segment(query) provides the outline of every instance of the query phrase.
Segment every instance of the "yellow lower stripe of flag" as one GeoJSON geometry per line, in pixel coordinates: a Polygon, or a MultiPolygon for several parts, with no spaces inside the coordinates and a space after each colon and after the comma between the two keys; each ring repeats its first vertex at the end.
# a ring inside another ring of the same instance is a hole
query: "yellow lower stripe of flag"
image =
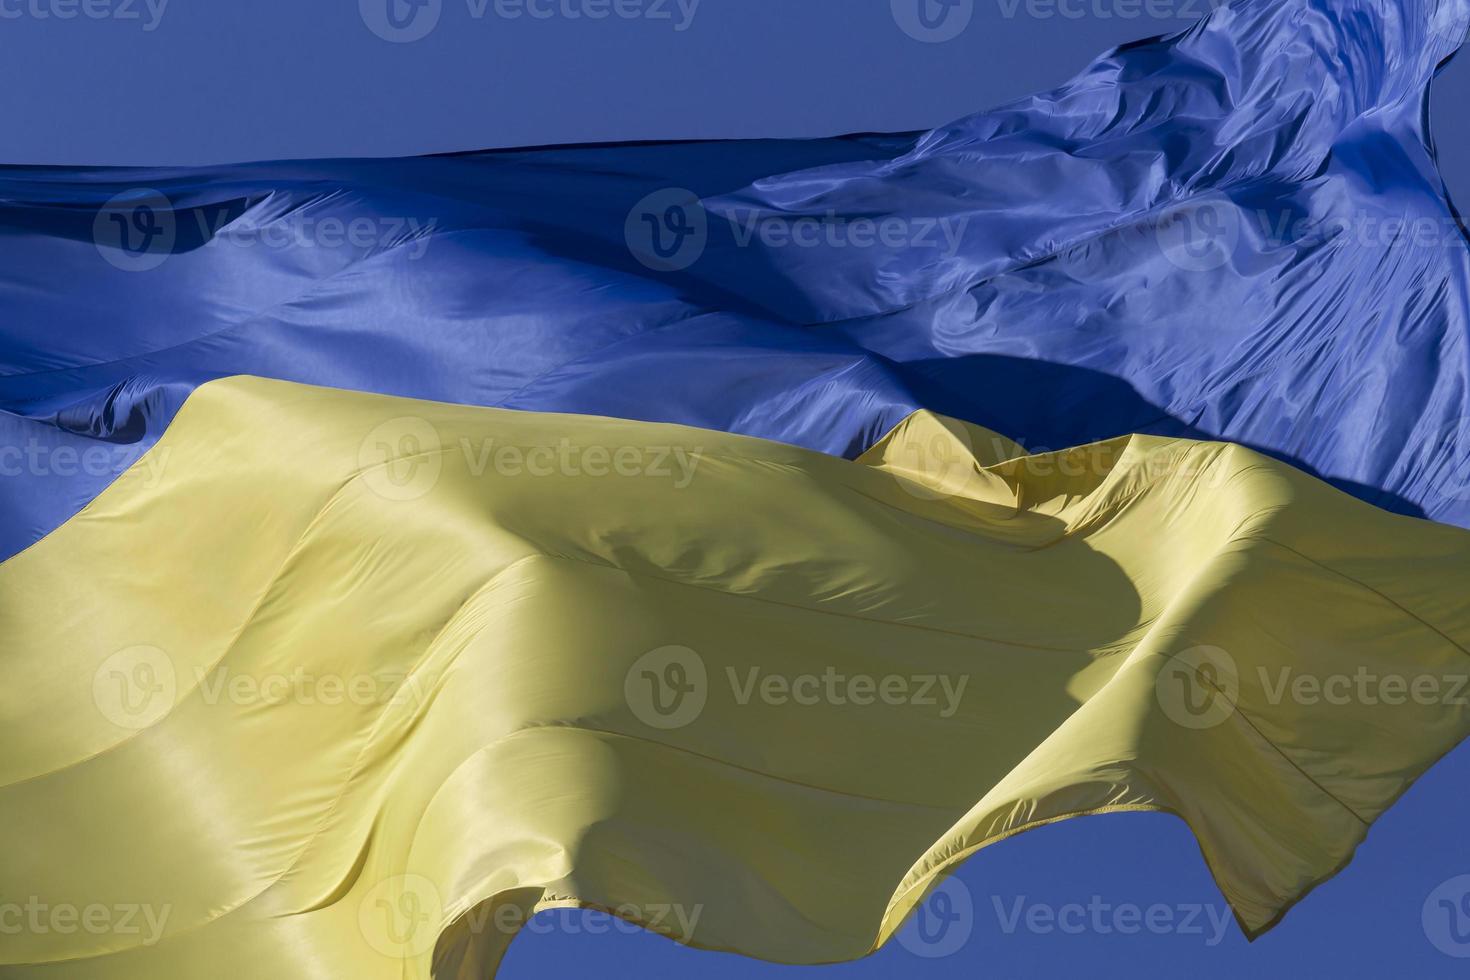
{"type": "Polygon", "coordinates": [[[253,977],[483,977],[533,909],[570,904],[606,909],[693,945],[800,964],[857,958],[887,940],[940,877],[976,848],[1065,816],[1129,809],[1166,810],[1187,820],[1242,927],[1254,935],[1346,862],[1374,819],[1428,766],[1470,732],[1461,686],[1470,668],[1470,532],[1380,512],[1276,461],[1237,446],[1136,436],[1033,457],[999,435],[920,412],[856,463],[740,436],[669,425],[460,407],[237,377],[198,388],[157,447],[75,518],[0,567],[7,683],[0,690],[0,893],[91,916],[96,929],[24,930],[0,943],[7,978],[196,978],[233,963],[253,977]]]}

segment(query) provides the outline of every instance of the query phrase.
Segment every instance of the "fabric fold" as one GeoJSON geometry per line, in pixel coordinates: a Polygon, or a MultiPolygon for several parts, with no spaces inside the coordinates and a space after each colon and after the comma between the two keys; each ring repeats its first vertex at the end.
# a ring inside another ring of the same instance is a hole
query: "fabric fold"
{"type": "Polygon", "coordinates": [[[14,681],[0,697],[0,819],[27,843],[0,853],[0,887],[45,906],[133,910],[133,930],[22,933],[0,948],[7,977],[192,977],[227,959],[262,975],[311,977],[321,962],[353,977],[483,977],[535,908],[577,905],[607,909],[692,945],[798,964],[858,958],[888,939],[931,886],[973,850],[1045,822],[1088,813],[1153,808],[1184,817],[1245,931],[1255,935],[1348,860],[1378,814],[1470,730],[1462,689],[1470,668],[1470,531],[1388,514],[1257,452],[1225,444],[1136,435],[1038,456],[995,433],[925,412],[911,416],[856,462],[737,435],[670,425],[457,406],[240,377],[200,386],[150,453],[59,530],[0,566],[0,603],[14,681]]]}
{"type": "Polygon", "coordinates": [[[1385,509],[1470,527],[1470,272],[1464,234],[1437,172],[1425,124],[1430,78],[1465,38],[1468,0],[1236,0],[1184,33],[1119,47],[1058,89],[918,135],[541,148],[390,160],[295,161],[201,168],[0,168],[0,472],[0,557],[15,554],[72,516],[158,439],[189,390],[209,379],[241,374],[463,404],[602,415],[719,428],[854,458],[910,413],[924,408],[1000,431],[1038,452],[1134,433],[1232,441],[1267,452],[1385,509]]]}

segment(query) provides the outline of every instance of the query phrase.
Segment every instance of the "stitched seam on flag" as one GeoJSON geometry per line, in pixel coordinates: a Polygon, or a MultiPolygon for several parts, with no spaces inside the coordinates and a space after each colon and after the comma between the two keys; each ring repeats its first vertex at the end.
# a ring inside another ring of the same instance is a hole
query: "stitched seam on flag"
{"type": "MultiPolygon", "coordinates": [[[[915,629],[1016,648],[1087,654],[1092,653],[1092,648],[1064,647],[1031,644],[915,623],[859,615],[855,613],[782,601],[752,594],[736,592],[624,567],[610,562],[569,555],[553,555],[546,552],[545,557],[556,558],[619,571],[657,581],[694,588],[710,593],[748,599],[781,607],[836,616],[861,622],[915,629]]],[[[371,469],[377,469],[396,461],[434,455],[449,455],[452,451],[449,447],[420,453],[400,455],[354,472],[343,481],[310,519],[265,587],[226,648],[211,669],[215,668],[228,657],[291,560],[299,551],[302,543],[324,514],[349,486],[371,469]]],[[[1358,580],[1272,539],[1261,536],[1257,539],[1280,547],[1376,595],[1443,638],[1462,653],[1470,653],[1437,628],[1390,598],[1358,580]]],[[[16,785],[69,769],[130,742],[149,729],[145,729],[93,754],[46,773],[36,774],[6,785],[16,785]]],[[[1129,501],[1153,488],[1151,483],[1118,501],[1129,501]]],[[[804,469],[779,461],[770,462],[806,476],[804,469]]],[[[747,458],[707,452],[709,457],[742,460],[747,458]]],[[[890,504],[885,505],[904,513],[912,513],[890,504]]]]}
{"type": "MultiPolygon", "coordinates": [[[[619,571],[631,576],[638,576],[675,585],[681,585],[727,596],[750,599],[760,602],[815,613],[825,613],[862,622],[918,629],[1003,645],[1037,649],[1046,649],[1070,652],[1085,653],[1090,651],[1074,648],[1036,647],[919,624],[872,618],[846,612],[783,602],[765,597],[725,590],[626,568],[615,564],[567,555],[532,554],[523,556],[498,571],[496,576],[523,562],[539,557],[564,560],[619,571]]],[[[234,649],[294,556],[300,552],[302,544],[319,522],[323,515],[351,484],[355,482],[370,469],[376,469],[398,460],[424,456],[449,453],[450,449],[440,449],[422,453],[402,455],[354,472],[342,483],[318,509],[296,540],[278,568],[262,591],[256,602],[226,649],[215,662],[215,666],[223,662],[234,649]]],[[[370,734],[365,741],[352,770],[344,780],[338,795],[326,812],[316,831],[303,844],[296,857],[281,875],[275,877],[261,890],[230,909],[224,910],[191,928],[197,929],[242,906],[265,892],[269,887],[294,868],[304,854],[320,835],[321,831],[352,783],[360,769],[361,757],[373,738],[370,734]]],[[[1470,654],[1441,631],[1388,597],[1354,578],[1313,559],[1280,542],[1264,537],[1254,539],[1278,546],[1353,583],[1374,594],[1442,637],[1458,650],[1470,654]]],[[[1371,824],[1339,798],[1325,789],[1293,760],[1283,749],[1266,736],[1260,730],[1237,705],[1237,711],[1245,723],[1267,744],[1324,795],[1338,803],[1345,810],[1367,827],[1371,824]]],[[[690,754],[739,769],[815,790],[836,793],[842,792],[811,785],[754,770],[747,770],[736,764],[691,752],[690,754]]],[[[495,580],[493,575],[449,616],[434,638],[424,649],[426,654],[448,626],[463,609],[466,603],[495,580]]],[[[134,735],[84,759],[52,771],[58,772],[89,760],[129,742],[138,735],[134,735]]],[[[374,732],[386,716],[389,705],[374,723],[374,732]]],[[[652,744],[675,748],[667,744],[650,740],[641,740],[652,744]]],[[[40,777],[34,776],[8,785],[15,785],[40,777]]],[[[423,663],[421,658],[408,673],[412,673],[423,663]]],[[[611,736],[623,733],[605,732],[611,736]]],[[[1150,487],[1144,487],[1138,493],[1144,492],[1150,487]]],[[[595,729],[582,729],[588,731],[602,731],[595,729]]]]}
{"type": "MultiPolygon", "coordinates": [[[[1285,544],[1265,536],[1253,536],[1242,541],[1252,540],[1274,545],[1346,580],[1373,594],[1400,611],[1405,615],[1441,637],[1459,652],[1470,654],[1446,634],[1394,600],[1359,580],[1310,557],[1285,544]]],[[[1372,820],[1365,817],[1319,782],[1281,746],[1266,735],[1241,704],[1237,700],[1234,713],[1265,743],[1323,794],[1334,801],[1366,827],[1371,827],[1372,820]]],[[[1225,696],[1224,690],[1217,685],[1213,685],[1220,696],[1225,696]]],[[[1200,678],[1204,683],[1209,683],[1208,678],[1200,678]]]]}
{"type": "Polygon", "coordinates": [[[1361,823],[1365,829],[1371,827],[1372,820],[1359,813],[1350,805],[1322,784],[1284,749],[1266,735],[1251,718],[1249,713],[1245,711],[1237,703],[1235,713],[1256,734],[1296,771],[1327,798],[1337,803],[1346,812],[1361,823]]]}
{"type": "MultiPolygon", "coordinates": [[[[1371,826],[1372,821],[1358,813],[1355,809],[1324,786],[1304,768],[1283,748],[1266,735],[1237,700],[1234,704],[1233,715],[1237,717],[1297,772],[1326,797],[1340,805],[1344,810],[1367,828],[1371,826]]],[[[1211,685],[1222,698],[1227,693],[1217,685],[1211,685]]],[[[1202,682],[1209,683],[1208,679],[1201,677],[1202,682]]]]}
{"type": "MultiPolygon", "coordinates": [[[[916,807],[926,809],[948,809],[944,804],[915,804],[875,797],[869,797],[840,790],[816,785],[745,767],[733,762],[719,759],[663,742],[626,733],[571,725],[532,725],[509,733],[494,740],[476,751],[476,757],[488,749],[525,732],[546,729],[565,728],[592,734],[599,734],[630,739],[641,743],[665,748],[702,759],[713,764],[724,766],[757,776],[819,792],[899,806],[916,807]]],[[[236,905],[223,910],[190,928],[171,935],[170,939],[199,929],[242,907],[265,893],[272,886],[292,871],[310,847],[318,838],[360,771],[363,757],[392,705],[385,705],[360,749],[351,771],[342,783],[339,792],[325,812],[316,829],[297,851],[297,855],[281,874],[274,876],[257,892],[236,905]]],[[[445,621],[433,639],[424,648],[425,656],[442,636],[444,632],[475,596],[480,594],[504,573],[525,562],[538,558],[569,561],[619,571],[629,575],[637,575],[678,585],[686,585],[706,591],[718,592],[722,591],[632,570],[618,566],[573,557],[539,553],[525,555],[500,569],[467,597],[445,621]]],[[[1170,812],[1175,812],[1159,805],[1113,805],[1065,814],[1003,832],[966,849],[964,853],[969,854],[985,844],[997,841],[1042,824],[1085,814],[1106,812],[1114,808],[1127,809],[1158,809],[1170,812]]],[[[299,551],[299,546],[316,524],[321,516],[346,487],[363,474],[364,470],[356,473],[341,485],[320,509],[300,536],[275,576],[262,593],[262,597],[255,606],[256,611],[293,555],[299,551]]],[[[1295,769],[1325,795],[1336,802],[1366,826],[1371,824],[1315,781],[1282,751],[1280,747],[1260,732],[1243,712],[1239,712],[1242,717],[1266,744],[1270,745],[1295,769]]],[[[833,614],[864,621],[931,630],[936,628],[881,620],[875,620],[843,613],[833,614]]],[[[217,662],[222,662],[248,628],[255,615],[253,610],[230,646],[217,662]]],[[[754,596],[743,596],[739,593],[722,592],[731,596],[749,598],[784,606],[789,604],[754,596]]],[[[828,610],[797,606],[795,608],[813,612],[832,612],[828,610]]],[[[423,664],[422,656],[409,671],[410,676],[423,664]]],[[[946,867],[958,863],[958,859],[944,862],[946,867]]],[[[434,452],[411,455],[432,455],[434,452]]],[[[935,630],[947,633],[951,631],[935,630]]]]}
{"type": "Polygon", "coordinates": [[[569,555],[546,553],[545,557],[581,563],[593,567],[620,572],[668,584],[692,588],[707,593],[752,601],[815,614],[829,615],[871,624],[926,631],[981,642],[1017,648],[1069,653],[1090,654],[1092,648],[1048,646],[1024,643],[917,623],[876,618],[839,610],[799,604],[747,593],[731,591],[629,568],[600,560],[569,555]]]}
{"type": "Polygon", "coordinates": [[[536,723],[516,730],[497,740],[495,744],[515,735],[548,730],[566,730],[628,739],[643,744],[662,748],[756,776],[817,792],[905,808],[950,810],[974,805],[961,803],[916,803],[910,800],[899,800],[859,793],[816,784],[750,767],[675,744],[627,732],[569,724],[551,723],[536,723]]]}
{"type": "Polygon", "coordinates": [[[1334,574],[1376,596],[1439,636],[1460,653],[1470,656],[1470,651],[1442,630],[1386,594],[1354,577],[1277,540],[1263,536],[1258,539],[1279,547],[1314,565],[1334,574]]]}
{"type": "MultiPolygon", "coordinates": [[[[859,615],[855,613],[783,601],[761,596],[718,588],[629,568],[603,560],[543,552],[544,557],[573,561],[595,567],[615,570],[670,584],[686,586],[714,594],[743,598],[802,611],[837,616],[857,621],[903,628],[916,629],[1017,648],[1086,654],[1091,652],[1091,648],[1037,645],[921,624],[859,615]]],[[[702,457],[741,462],[756,459],[810,479],[809,470],[782,460],[720,453],[702,452],[702,457]]],[[[376,469],[397,461],[432,455],[450,455],[453,448],[444,447],[440,449],[392,457],[370,468],[376,469]]],[[[364,469],[355,472],[333,495],[333,500],[351,483],[368,471],[364,469]]],[[[1151,483],[1128,497],[1140,495],[1153,487],[1151,483]]],[[[885,505],[906,514],[912,513],[892,504],[885,505]]],[[[330,499],[322,510],[331,504],[330,499]]]]}

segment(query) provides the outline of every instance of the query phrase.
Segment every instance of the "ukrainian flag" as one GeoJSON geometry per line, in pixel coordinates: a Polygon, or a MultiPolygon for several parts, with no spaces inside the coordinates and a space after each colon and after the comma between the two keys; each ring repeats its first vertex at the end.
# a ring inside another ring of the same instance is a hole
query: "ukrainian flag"
{"type": "Polygon", "coordinates": [[[609,910],[688,944],[797,964],[853,959],[885,943],[935,883],[978,848],[1073,815],[1152,809],[1184,818],[1245,934],[1255,937],[1348,861],[1377,816],[1470,730],[1460,692],[1470,650],[1470,258],[1422,129],[1428,82],[1466,34],[1467,0],[1239,0],[1186,33],[1112,51],[1064,88],[920,135],[780,143],[626,145],[185,170],[8,169],[0,173],[1,635],[12,682],[0,693],[0,894],[26,896],[24,915],[130,916],[129,928],[19,930],[0,944],[0,974],[17,978],[189,978],[231,963],[253,976],[486,977],[534,910],[568,905],[609,910]]]}

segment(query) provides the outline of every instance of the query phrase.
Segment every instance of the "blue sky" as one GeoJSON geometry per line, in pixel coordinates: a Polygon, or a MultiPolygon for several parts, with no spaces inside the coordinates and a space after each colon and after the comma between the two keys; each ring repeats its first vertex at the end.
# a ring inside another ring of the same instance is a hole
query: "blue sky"
{"type": "MultiPolygon", "coordinates": [[[[0,104],[4,110],[3,162],[91,164],[197,163],[304,156],[394,155],[525,144],[647,138],[797,136],[928,127],[1059,82],[1111,44],[1180,28],[1204,10],[1210,0],[969,0],[970,20],[927,26],[894,0],[601,0],[606,17],[591,17],[600,0],[424,0],[394,25],[382,0],[203,2],[199,0],[0,0],[0,104]]],[[[1375,828],[1353,864],[1292,911],[1275,931],[1248,945],[1232,923],[1217,927],[1226,909],[1186,828],[1170,816],[1118,815],[1065,822],[988,848],[965,865],[951,894],[951,915],[926,919],[928,942],[912,937],[858,963],[800,970],[690,950],[583,913],[547,913],[513,947],[501,976],[515,978],[592,974],[602,977],[942,977],[1163,976],[1446,977],[1470,975],[1470,899],[1457,920],[1439,903],[1470,870],[1469,744],[1432,770],[1375,828]]],[[[1470,57],[1451,66],[1437,84],[1434,122],[1443,170],[1457,201],[1470,201],[1470,125],[1442,107],[1463,106],[1470,95],[1470,57]]]]}

